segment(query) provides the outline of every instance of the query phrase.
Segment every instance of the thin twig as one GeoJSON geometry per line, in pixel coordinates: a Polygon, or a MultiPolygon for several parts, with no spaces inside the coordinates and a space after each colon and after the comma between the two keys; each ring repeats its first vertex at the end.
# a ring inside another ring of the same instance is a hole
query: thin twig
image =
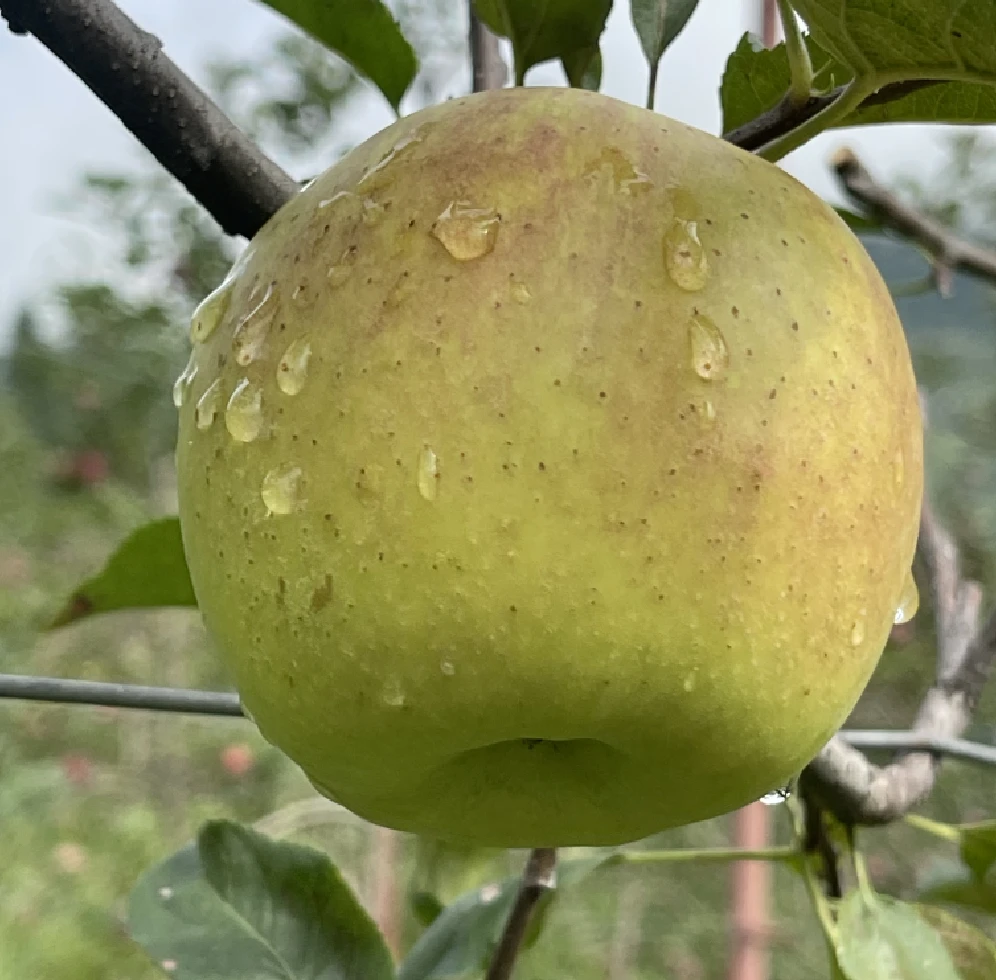
{"type": "Polygon", "coordinates": [[[555,887],[557,851],[552,848],[536,848],[530,853],[518,892],[486,975],[486,980],[506,980],[510,978],[530,921],[537,904],[543,895],[555,887]]]}
{"type": "MultiPolygon", "coordinates": [[[[40,677],[31,675],[0,674],[0,700],[99,706],[223,717],[245,717],[237,694],[226,692],[133,685],[125,683],[83,681],[69,678],[40,677]]],[[[845,729],[838,734],[842,740],[858,748],[900,751],[918,750],[996,767],[996,747],[959,738],[936,736],[925,732],[845,729]]]]}
{"type": "Polygon", "coordinates": [[[228,234],[252,237],[268,218],[298,190],[298,184],[268,157],[163,53],[161,40],[137,26],[110,0],[0,0],[0,13],[15,33],[30,33],[62,61],[98,96],[171,174],[177,178],[228,234]]]}
{"type": "Polygon", "coordinates": [[[507,67],[501,55],[498,37],[479,19],[473,4],[473,0],[468,0],[469,18],[469,44],[471,55],[473,93],[504,87],[507,80],[507,67]]]}
{"type": "Polygon", "coordinates": [[[996,281],[996,251],[976,245],[956,235],[940,223],[901,201],[895,194],[877,182],[851,149],[842,147],[833,157],[832,166],[848,193],[885,225],[923,245],[934,258],[934,280],[942,293],[950,292],[951,276],[958,267],[996,281]]]}
{"type": "Polygon", "coordinates": [[[99,682],[8,674],[0,674],[0,699],[4,699],[150,710],[166,712],[237,717],[244,714],[238,695],[231,693],[99,682]]]}
{"type": "MultiPolygon", "coordinates": [[[[792,97],[791,92],[787,92],[776,104],[750,121],[723,134],[723,139],[746,150],[757,151],[772,141],[794,130],[821,112],[844,95],[848,85],[840,85],[826,94],[814,95],[800,105],[792,97]]],[[[864,108],[888,104],[914,92],[940,83],[934,80],[916,80],[886,85],[863,99],[860,105],[864,108]]]]}

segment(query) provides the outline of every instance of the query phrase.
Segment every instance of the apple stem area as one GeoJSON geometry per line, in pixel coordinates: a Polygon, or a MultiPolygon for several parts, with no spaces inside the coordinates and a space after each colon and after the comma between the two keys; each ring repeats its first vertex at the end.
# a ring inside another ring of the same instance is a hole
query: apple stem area
{"type": "Polygon", "coordinates": [[[556,887],[557,850],[553,848],[535,848],[529,855],[516,898],[507,920],[487,973],[486,980],[508,980],[511,976],[514,965],[532,917],[541,898],[556,887]]]}

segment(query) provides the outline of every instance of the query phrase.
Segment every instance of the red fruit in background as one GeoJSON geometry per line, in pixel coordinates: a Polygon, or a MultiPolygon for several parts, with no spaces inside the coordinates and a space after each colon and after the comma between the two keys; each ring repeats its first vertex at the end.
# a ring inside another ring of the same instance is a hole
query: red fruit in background
{"type": "Polygon", "coordinates": [[[223,767],[229,774],[238,777],[246,775],[254,766],[255,758],[252,749],[245,743],[234,743],[225,747],[220,754],[220,760],[223,767]]]}
{"type": "Polygon", "coordinates": [[[93,776],[93,764],[89,757],[79,753],[70,753],[62,757],[61,763],[66,779],[71,783],[78,786],[86,786],[91,783],[93,776]]]}

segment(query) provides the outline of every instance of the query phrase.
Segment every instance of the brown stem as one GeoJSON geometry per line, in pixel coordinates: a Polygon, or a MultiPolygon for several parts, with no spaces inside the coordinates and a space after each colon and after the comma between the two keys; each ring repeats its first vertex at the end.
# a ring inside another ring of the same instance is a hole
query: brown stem
{"type": "Polygon", "coordinates": [[[530,852],[519,890],[486,975],[486,980],[506,980],[510,978],[530,921],[540,898],[555,887],[557,853],[554,848],[536,848],[530,852]]]}
{"type": "Polygon", "coordinates": [[[298,190],[297,184],[240,131],[208,97],[163,53],[161,40],[137,26],[110,0],[0,0],[0,13],[15,33],[30,33],[60,59],[97,95],[170,173],[179,180],[229,234],[250,237],[298,190]]]}
{"type": "Polygon", "coordinates": [[[478,17],[473,4],[473,0],[468,0],[469,16],[469,44],[471,53],[473,93],[504,87],[507,78],[507,67],[500,53],[499,40],[478,17]]]}

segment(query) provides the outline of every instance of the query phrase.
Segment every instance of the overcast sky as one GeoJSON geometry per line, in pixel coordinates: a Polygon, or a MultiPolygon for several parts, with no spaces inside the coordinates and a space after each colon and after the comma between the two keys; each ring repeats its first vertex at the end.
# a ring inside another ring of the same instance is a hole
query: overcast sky
{"type": "MultiPolygon", "coordinates": [[[[111,170],[135,165],[142,158],[134,140],[83,84],[33,38],[12,36],[0,20],[0,345],[6,335],[14,308],[52,278],[101,274],[100,237],[58,213],[57,196],[71,189],[80,172],[88,168],[111,170]]],[[[757,29],[759,0],[701,0],[696,13],[664,59],[658,86],[657,110],[714,133],[719,130],[718,83],[726,58],[744,31],[757,29]]],[[[203,81],[202,64],[219,55],[236,56],[261,50],[268,38],[287,25],[267,8],[251,0],[117,0],[139,25],[161,37],[168,55],[197,79],[203,81]]],[[[841,200],[825,162],[835,148],[847,142],[864,155],[879,176],[923,172],[938,161],[941,131],[938,127],[895,126],[824,134],[782,162],[784,167],[827,199],[841,200]]],[[[627,0],[617,0],[603,42],[603,92],[642,105],[648,70],[630,23],[627,0]]],[[[390,121],[390,112],[373,92],[349,119],[350,134],[358,139],[371,135],[390,121]]],[[[560,72],[541,65],[530,74],[529,84],[562,83],[560,72]]],[[[456,87],[466,84],[469,72],[453,79],[456,87]]]]}

